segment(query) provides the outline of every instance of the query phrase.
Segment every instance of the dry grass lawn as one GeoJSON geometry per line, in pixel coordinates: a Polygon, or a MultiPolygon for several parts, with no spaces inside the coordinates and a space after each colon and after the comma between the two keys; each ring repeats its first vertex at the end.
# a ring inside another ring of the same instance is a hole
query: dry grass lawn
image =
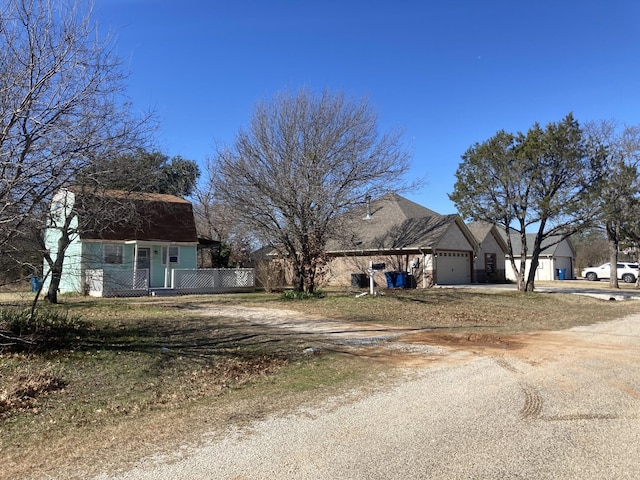
{"type": "MultiPolygon", "coordinates": [[[[396,373],[388,362],[376,362],[364,355],[327,352],[305,355],[311,337],[268,326],[252,324],[237,318],[209,317],[193,313],[198,308],[215,305],[240,305],[299,311],[301,316],[426,329],[460,337],[471,334],[503,335],[542,330],[553,330],[619,318],[640,311],[640,301],[610,302],[566,294],[523,294],[502,290],[431,289],[386,292],[385,296],[356,298],[354,292],[329,292],[325,298],[287,302],[281,295],[259,293],[251,294],[129,299],[93,299],[63,296],[54,310],[74,319],[56,330],[47,330],[33,346],[3,347],[0,351],[0,478],[84,478],[106,466],[125,465],[142,455],[160,452],[217,432],[309,403],[314,404],[353,389],[366,394],[367,389],[380,388],[396,373]]],[[[0,297],[3,311],[23,308],[29,294],[0,297]]],[[[0,333],[9,328],[0,321],[0,333]]]]}

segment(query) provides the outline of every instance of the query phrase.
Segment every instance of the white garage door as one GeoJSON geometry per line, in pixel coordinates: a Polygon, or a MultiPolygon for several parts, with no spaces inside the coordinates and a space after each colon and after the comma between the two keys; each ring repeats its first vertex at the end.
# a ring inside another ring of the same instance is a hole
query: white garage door
{"type": "Polygon", "coordinates": [[[438,252],[437,261],[437,284],[460,284],[471,283],[471,257],[469,252],[438,252]]]}

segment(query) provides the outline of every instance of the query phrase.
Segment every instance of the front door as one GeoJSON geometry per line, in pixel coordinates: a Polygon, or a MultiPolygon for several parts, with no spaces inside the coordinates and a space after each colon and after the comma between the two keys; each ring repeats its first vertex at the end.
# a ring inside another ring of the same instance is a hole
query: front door
{"type": "Polygon", "coordinates": [[[146,285],[148,287],[151,276],[150,268],[151,264],[151,258],[150,256],[151,252],[150,248],[142,248],[138,247],[137,257],[136,270],[141,271],[146,270],[146,285]]]}

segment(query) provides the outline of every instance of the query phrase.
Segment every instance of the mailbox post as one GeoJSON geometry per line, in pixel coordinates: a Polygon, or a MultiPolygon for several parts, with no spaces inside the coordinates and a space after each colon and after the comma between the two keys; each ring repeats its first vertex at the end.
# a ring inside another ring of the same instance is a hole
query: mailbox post
{"type": "Polygon", "coordinates": [[[374,295],[374,272],[384,270],[386,266],[385,263],[378,263],[374,264],[373,261],[370,261],[370,266],[368,270],[370,282],[370,295],[374,295]]]}

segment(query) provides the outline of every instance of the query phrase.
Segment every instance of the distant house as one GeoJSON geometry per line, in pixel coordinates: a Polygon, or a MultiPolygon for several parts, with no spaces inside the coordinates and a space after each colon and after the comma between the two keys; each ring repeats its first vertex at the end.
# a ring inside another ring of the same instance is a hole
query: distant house
{"type": "Polygon", "coordinates": [[[99,192],[80,189],[62,189],[53,197],[50,224],[45,233],[45,245],[55,258],[62,232],[60,225],[67,219],[72,219],[69,231],[76,231],[66,252],[59,292],[79,292],[99,296],[126,296],[145,295],[173,289],[181,293],[211,292],[215,285],[211,270],[196,271],[198,241],[191,203],[181,198],[170,195],[109,190],[99,192]]]}
{"type": "Polygon", "coordinates": [[[505,268],[506,255],[508,250],[507,245],[497,226],[484,222],[474,222],[467,225],[478,243],[475,265],[475,277],[477,282],[483,283],[504,281],[506,277],[505,268]]]}
{"type": "MultiPolygon", "coordinates": [[[[544,240],[542,244],[542,250],[539,256],[539,263],[535,273],[535,280],[549,281],[552,280],[565,280],[574,279],[575,254],[569,240],[568,239],[560,240],[561,236],[553,236],[544,240]]],[[[519,267],[520,257],[522,250],[522,245],[519,233],[516,232],[511,234],[512,247],[517,266],[519,267]]],[[[527,234],[526,238],[528,249],[526,262],[525,279],[530,269],[532,256],[530,252],[533,246],[535,238],[535,234],[527,234]]],[[[516,281],[517,277],[511,265],[510,259],[507,255],[506,260],[506,279],[516,281]]],[[[500,228],[501,235],[506,243],[506,233],[500,228]]]]}
{"type": "Polygon", "coordinates": [[[341,238],[332,240],[327,247],[327,253],[330,259],[328,267],[328,284],[345,285],[360,283],[357,279],[364,279],[370,264],[384,264],[384,268],[375,281],[385,284],[383,272],[395,272],[406,273],[416,286],[427,287],[433,284],[463,284],[474,282],[474,262],[477,245],[476,239],[458,214],[442,215],[396,194],[387,194],[351,212],[342,219],[341,238]]]}

